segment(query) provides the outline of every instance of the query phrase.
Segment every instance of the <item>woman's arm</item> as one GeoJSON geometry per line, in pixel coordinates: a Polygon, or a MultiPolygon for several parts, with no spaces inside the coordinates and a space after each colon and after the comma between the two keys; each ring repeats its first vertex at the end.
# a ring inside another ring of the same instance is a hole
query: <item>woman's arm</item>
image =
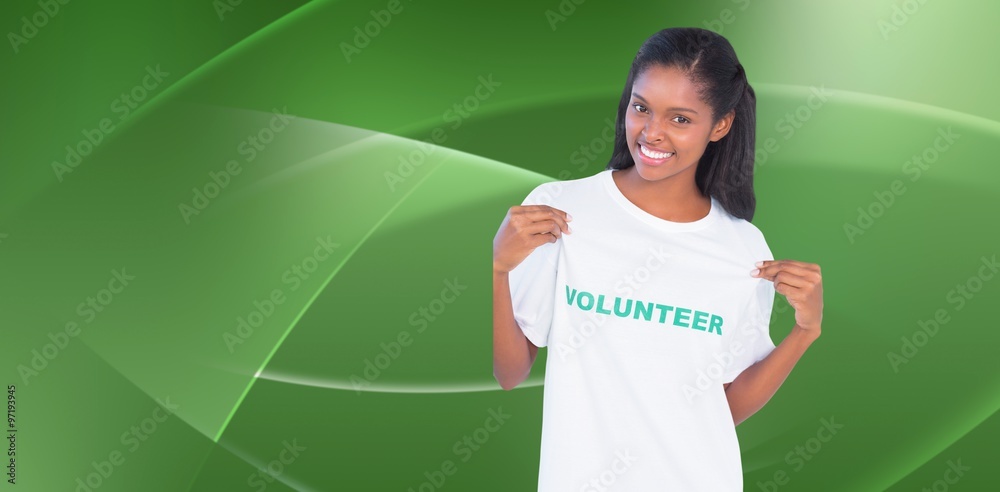
{"type": "Polygon", "coordinates": [[[823,303],[821,268],[816,264],[790,260],[768,260],[756,263],[759,269],[752,270],[750,275],[774,282],[776,292],[785,296],[789,303],[795,310],[795,325],[787,337],[766,357],[747,368],[730,383],[723,385],[734,420],[734,425],[738,425],[755,413],[766,404],[785,380],[806,349],[820,336],[821,330],[823,303]]]}
{"type": "MultiPolygon", "coordinates": [[[[538,348],[526,336],[515,318],[510,282],[510,273],[541,245],[555,242],[565,233],[570,233],[567,221],[571,219],[566,212],[547,205],[520,205],[509,209],[494,239],[493,282],[493,372],[495,378],[504,390],[511,390],[526,379],[536,358],[538,348]]],[[[524,202],[533,201],[530,195],[524,202]]]]}
{"type": "Polygon", "coordinates": [[[494,269],[493,274],[493,355],[494,377],[504,390],[511,390],[525,380],[530,374],[530,370],[535,360],[538,348],[526,338],[516,321],[513,312],[509,283],[509,272],[494,269]]]}
{"type": "Polygon", "coordinates": [[[788,335],[769,355],[744,370],[734,381],[723,385],[727,396],[734,421],[734,425],[738,425],[762,408],[776,392],[808,347],[820,336],[819,329],[805,329],[796,324],[788,335]]]}

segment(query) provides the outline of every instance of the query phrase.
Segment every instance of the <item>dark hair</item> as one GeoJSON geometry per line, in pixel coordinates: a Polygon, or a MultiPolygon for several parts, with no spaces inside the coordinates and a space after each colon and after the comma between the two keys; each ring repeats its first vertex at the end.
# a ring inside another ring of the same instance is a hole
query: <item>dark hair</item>
{"type": "Polygon", "coordinates": [[[695,181],[703,195],[714,197],[731,215],[751,221],[755,210],[755,198],[753,187],[756,111],[755,94],[731,45],[724,37],[710,30],[693,27],[675,27],[661,30],[647,39],[639,49],[629,71],[618,109],[615,130],[615,139],[611,158],[605,169],[625,169],[635,164],[627,144],[625,133],[625,114],[631,95],[633,83],[650,66],[675,67],[687,74],[698,88],[699,97],[712,109],[712,126],[731,111],[736,110],[729,133],[717,141],[709,142],[697,165],[695,181]]]}

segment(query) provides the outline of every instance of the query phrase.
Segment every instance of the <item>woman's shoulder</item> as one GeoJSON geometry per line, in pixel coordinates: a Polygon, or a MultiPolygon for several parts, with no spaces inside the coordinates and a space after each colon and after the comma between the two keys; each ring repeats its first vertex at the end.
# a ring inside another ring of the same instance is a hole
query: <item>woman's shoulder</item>
{"type": "Polygon", "coordinates": [[[592,197],[596,187],[601,186],[601,179],[607,177],[603,174],[609,171],[602,171],[595,174],[574,178],[564,172],[557,175],[564,179],[552,179],[537,184],[530,192],[526,198],[530,203],[537,204],[555,205],[568,199],[576,197],[592,197]]]}
{"type": "Polygon", "coordinates": [[[763,259],[764,258],[772,258],[769,246],[763,231],[755,225],[748,221],[741,219],[744,224],[745,234],[752,246],[752,250],[763,259]]]}
{"type": "Polygon", "coordinates": [[[754,255],[770,255],[770,249],[767,242],[764,231],[757,225],[743,218],[737,217],[731,214],[720,206],[720,218],[736,236],[736,240],[746,246],[754,255]]]}

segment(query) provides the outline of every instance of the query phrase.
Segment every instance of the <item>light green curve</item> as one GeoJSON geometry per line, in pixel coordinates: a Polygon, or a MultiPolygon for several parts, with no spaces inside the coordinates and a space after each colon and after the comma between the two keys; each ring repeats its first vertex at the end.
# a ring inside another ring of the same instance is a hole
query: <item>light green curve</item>
{"type": "Polygon", "coordinates": [[[392,206],[368,231],[347,254],[333,270],[317,290],[313,294],[300,310],[270,352],[264,359],[253,377],[249,380],[247,385],[217,433],[214,439],[217,443],[233,417],[252,387],[257,378],[283,343],[294,327],[340,270],[388,217],[417,189],[438,169],[456,154],[449,154],[440,164],[429,171],[392,206]]]}
{"type": "MultiPolygon", "coordinates": [[[[449,393],[465,393],[495,391],[503,390],[498,384],[482,383],[456,383],[403,384],[399,383],[373,384],[357,390],[349,380],[330,378],[321,378],[288,374],[275,371],[262,371],[257,373],[255,377],[272,381],[297,385],[339,390],[384,393],[428,393],[432,394],[449,393]]],[[[541,387],[544,383],[538,379],[521,383],[517,388],[541,387]]]]}

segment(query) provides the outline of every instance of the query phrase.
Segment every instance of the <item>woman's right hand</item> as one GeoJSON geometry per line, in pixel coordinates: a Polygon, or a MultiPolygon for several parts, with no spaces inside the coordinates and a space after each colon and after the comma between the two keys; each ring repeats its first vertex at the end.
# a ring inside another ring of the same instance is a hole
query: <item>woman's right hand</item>
{"type": "Polygon", "coordinates": [[[517,205],[509,209],[494,239],[494,252],[493,257],[495,273],[508,273],[518,265],[537,247],[545,243],[555,242],[564,233],[572,233],[567,222],[573,219],[565,212],[547,205],[517,205]]]}

